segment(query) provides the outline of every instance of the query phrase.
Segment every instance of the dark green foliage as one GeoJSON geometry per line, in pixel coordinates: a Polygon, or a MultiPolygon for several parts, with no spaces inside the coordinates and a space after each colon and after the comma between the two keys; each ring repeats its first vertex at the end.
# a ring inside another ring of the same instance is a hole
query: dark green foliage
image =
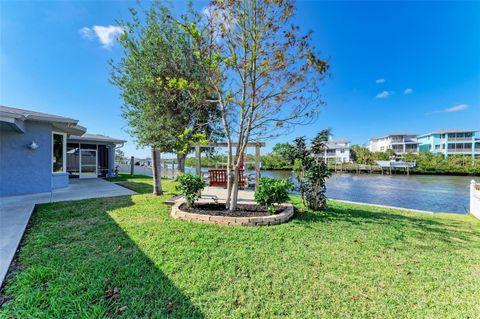
{"type": "Polygon", "coordinates": [[[207,183],[203,181],[201,177],[190,173],[185,173],[178,176],[177,181],[178,179],[178,184],[177,188],[186,200],[188,206],[193,206],[195,202],[200,196],[201,191],[207,186],[207,183]]]}
{"type": "Polygon", "coordinates": [[[403,160],[416,162],[416,166],[415,171],[422,173],[448,173],[455,174],[453,173],[466,174],[480,174],[480,159],[475,159],[470,155],[450,155],[447,157],[440,153],[434,154],[424,151],[423,151],[418,154],[407,154],[403,156],[403,160]]]}
{"type": "Polygon", "coordinates": [[[254,194],[256,202],[261,205],[266,206],[267,210],[271,213],[275,213],[275,204],[280,204],[285,202],[289,200],[289,190],[292,190],[293,185],[290,181],[286,180],[282,180],[263,177],[260,179],[259,186],[258,190],[254,194]]]}
{"type": "Polygon", "coordinates": [[[316,137],[312,139],[310,147],[307,145],[305,137],[300,137],[295,139],[290,149],[289,158],[291,162],[294,162],[294,172],[299,184],[301,196],[304,203],[308,208],[316,210],[323,210],[327,208],[326,185],[326,179],[331,175],[324,157],[327,146],[328,138],[330,130],[326,129],[319,132],[316,137]]]}
{"type": "Polygon", "coordinates": [[[184,153],[185,145],[184,141],[197,134],[202,133],[208,138],[217,136],[218,126],[215,119],[219,117],[218,106],[214,103],[203,102],[208,95],[207,91],[209,86],[194,53],[191,35],[180,28],[178,24],[171,19],[172,13],[168,7],[159,2],[154,2],[149,8],[139,13],[134,9],[130,9],[132,21],[120,21],[119,23],[126,31],[119,37],[119,42],[124,52],[118,61],[110,61],[112,69],[111,82],[119,88],[123,100],[122,115],[128,122],[129,132],[140,146],[152,146],[163,152],[175,152],[184,153]],[[192,88],[193,93],[187,88],[192,88]]]}

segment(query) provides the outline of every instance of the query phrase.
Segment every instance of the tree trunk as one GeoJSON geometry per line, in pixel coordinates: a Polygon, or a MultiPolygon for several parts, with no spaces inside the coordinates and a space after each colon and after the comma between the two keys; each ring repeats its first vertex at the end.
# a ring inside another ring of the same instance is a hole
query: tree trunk
{"type": "Polygon", "coordinates": [[[161,171],[160,156],[160,152],[152,147],[152,159],[153,181],[153,194],[159,196],[157,195],[162,195],[163,193],[161,182],[161,171]]]}
{"type": "Polygon", "coordinates": [[[231,202],[229,206],[229,210],[232,211],[236,210],[237,206],[238,198],[238,194],[239,188],[238,190],[239,172],[239,168],[236,166],[235,165],[233,172],[233,180],[231,202]]]}
{"type": "Polygon", "coordinates": [[[226,205],[226,209],[230,209],[231,200],[232,188],[232,179],[233,181],[232,174],[232,147],[229,141],[228,143],[227,166],[227,190],[226,205]]]}
{"type": "Polygon", "coordinates": [[[185,173],[185,166],[186,158],[186,154],[181,153],[177,153],[177,174],[180,174],[185,173]]]}

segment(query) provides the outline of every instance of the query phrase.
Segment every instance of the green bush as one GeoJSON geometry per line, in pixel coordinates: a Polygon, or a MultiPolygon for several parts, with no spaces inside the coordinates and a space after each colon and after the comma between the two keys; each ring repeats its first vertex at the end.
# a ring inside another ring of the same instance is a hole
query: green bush
{"type": "Polygon", "coordinates": [[[203,181],[201,177],[190,173],[186,173],[181,175],[177,177],[178,184],[177,188],[181,193],[184,197],[186,199],[187,205],[191,207],[200,196],[201,191],[207,186],[207,183],[203,181]]]}
{"type": "Polygon", "coordinates": [[[286,180],[282,180],[274,179],[264,177],[260,179],[258,190],[254,193],[255,201],[259,204],[265,206],[270,213],[275,213],[275,204],[283,203],[289,200],[289,195],[288,191],[292,189],[293,185],[290,181],[286,180]]]}

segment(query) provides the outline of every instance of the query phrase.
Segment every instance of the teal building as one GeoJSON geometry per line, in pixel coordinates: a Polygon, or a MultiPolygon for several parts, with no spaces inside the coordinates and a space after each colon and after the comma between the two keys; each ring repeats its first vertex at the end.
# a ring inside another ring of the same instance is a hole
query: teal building
{"type": "Polygon", "coordinates": [[[427,151],[435,154],[438,153],[442,153],[447,157],[450,155],[456,154],[463,155],[480,156],[480,138],[475,137],[478,131],[472,130],[464,130],[453,129],[449,130],[440,130],[417,136],[417,140],[419,144],[419,151],[427,151]]]}

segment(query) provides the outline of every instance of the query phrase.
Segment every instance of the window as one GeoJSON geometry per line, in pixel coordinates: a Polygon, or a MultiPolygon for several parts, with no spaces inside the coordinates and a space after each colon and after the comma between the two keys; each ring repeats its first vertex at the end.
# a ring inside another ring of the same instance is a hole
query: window
{"type": "Polygon", "coordinates": [[[380,151],[384,151],[384,146],[381,146],[380,149],[380,151]]]}
{"type": "Polygon", "coordinates": [[[437,144],[436,146],[435,144],[435,149],[438,150],[440,149],[441,145],[437,144]]]}
{"type": "Polygon", "coordinates": [[[57,173],[61,173],[65,172],[66,167],[65,166],[66,158],[65,154],[66,148],[66,138],[65,134],[59,133],[53,133],[52,142],[53,146],[52,157],[52,172],[57,173]]]}
{"type": "Polygon", "coordinates": [[[345,151],[344,149],[340,149],[342,150],[339,152],[343,154],[345,151]]]}

